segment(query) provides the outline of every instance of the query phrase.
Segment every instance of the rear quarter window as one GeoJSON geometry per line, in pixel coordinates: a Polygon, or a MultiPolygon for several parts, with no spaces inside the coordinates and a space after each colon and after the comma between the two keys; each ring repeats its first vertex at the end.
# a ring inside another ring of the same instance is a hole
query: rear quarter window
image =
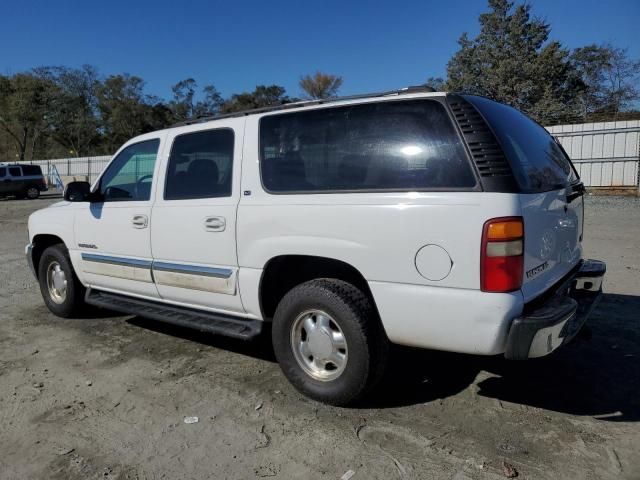
{"type": "Polygon", "coordinates": [[[480,112],[491,127],[506,155],[520,189],[526,193],[533,193],[549,191],[563,188],[578,180],[578,176],[573,167],[570,160],[552,136],[540,125],[516,109],[511,107],[482,97],[470,96],[465,96],[480,112]]]}
{"type": "Polygon", "coordinates": [[[38,176],[42,175],[42,172],[40,167],[36,165],[26,165],[22,167],[23,173],[26,176],[38,176]]]}
{"type": "Polygon", "coordinates": [[[260,120],[260,158],[262,182],[266,190],[274,193],[397,190],[468,189],[475,187],[476,180],[462,143],[443,105],[433,100],[407,100],[401,101],[360,104],[265,116],[260,120]]]}

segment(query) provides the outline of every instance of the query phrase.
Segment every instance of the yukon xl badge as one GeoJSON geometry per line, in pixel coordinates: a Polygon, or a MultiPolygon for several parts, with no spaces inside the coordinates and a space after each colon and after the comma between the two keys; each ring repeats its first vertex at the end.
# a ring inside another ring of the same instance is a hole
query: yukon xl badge
{"type": "Polygon", "coordinates": [[[93,244],[82,243],[78,243],[78,247],[83,248],[91,249],[95,249],[99,248],[95,245],[93,244]]]}
{"type": "Polygon", "coordinates": [[[528,279],[533,277],[537,275],[548,268],[548,261],[545,261],[545,262],[531,269],[526,272],[526,276],[528,279]]]}

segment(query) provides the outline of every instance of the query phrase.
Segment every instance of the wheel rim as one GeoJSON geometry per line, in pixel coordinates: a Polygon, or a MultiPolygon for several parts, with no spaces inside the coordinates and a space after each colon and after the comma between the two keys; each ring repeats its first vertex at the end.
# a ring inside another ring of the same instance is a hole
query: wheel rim
{"type": "Polygon", "coordinates": [[[46,276],[47,286],[51,300],[58,304],[62,304],[66,300],[67,292],[67,282],[66,275],[60,264],[55,260],[48,265],[46,276]]]}
{"type": "Polygon", "coordinates": [[[335,380],[343,373],[348,361],[348,351],[346,339],[338,323],[329,315],[325,312],[320,310],[308,310],[299,315],[294,321],[291,330],[291,346],[298,364],[308,375],[317,380],[326,381],[335,380]]]}
{"type": "Polygon", "coordinates": [[[30,198],[35,198],[37,197],[39,192],[38,191],[35,187],[30,187],[27,191],[27,196],[30,198]]]}

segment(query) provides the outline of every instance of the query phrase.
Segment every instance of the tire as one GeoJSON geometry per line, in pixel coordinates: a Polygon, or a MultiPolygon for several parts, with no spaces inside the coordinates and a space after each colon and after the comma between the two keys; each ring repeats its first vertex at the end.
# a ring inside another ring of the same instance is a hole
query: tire
{"type": "Polygon", "coordinates": [[[40,194],[40,190],[36,187],[35,186],[31,186],[26,189],[26,190],[24,194],[27,198],[31,200],[39,198],[40,194]]]}
{"type": "Polygon", "coordinates": [[[80,313],[84,306],[84,297],[86,289],[82,285],[75,274],[66,248],[61,243],[46,248],[41,256],[38,267],[38,277],[42,296],[46,305],[51,312],[57,316],[65,318],[73,317],[80,313]],[[63,275],[50,273],[50,270],[63,272],[63,275]]]}
{"type": "Polygon", "coordinates": [[[272,324],[272,339],[275,355],[285,376],[300,392],[313,399],[337,406],[347,405],[360,399],[375,386],[382,376],[386,363],[389,343],[371,301],[365,294],[351,284],[336,279],[317,279],[302,284],[289,291],[278,304],[272,324]],[[335,365],[329,360],[323,368],[317,368],[317,363],[323,364],[327,358],[337,358],[335,365]],[[344,344],[344,349],[336,348],[344,344]]]}

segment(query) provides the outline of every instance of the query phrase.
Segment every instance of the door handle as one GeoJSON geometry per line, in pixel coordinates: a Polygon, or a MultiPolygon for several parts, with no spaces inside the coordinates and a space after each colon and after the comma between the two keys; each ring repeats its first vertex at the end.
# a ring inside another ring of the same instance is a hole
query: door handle
{"type": "Polygon", "coordinates": [[[134,228],[142,229],[147,227],[148,225],[148,217],[145,215],[134,215],[132,219],[132,224],[134,228]]]}
{"type": "Polygon", "coordinates": [[[212,216],[204,218],[204,227],[205,231],[212,232],[221,232],[225,230],[226,226],[226,221],[224,217],[216,216],[212,216]]]}

